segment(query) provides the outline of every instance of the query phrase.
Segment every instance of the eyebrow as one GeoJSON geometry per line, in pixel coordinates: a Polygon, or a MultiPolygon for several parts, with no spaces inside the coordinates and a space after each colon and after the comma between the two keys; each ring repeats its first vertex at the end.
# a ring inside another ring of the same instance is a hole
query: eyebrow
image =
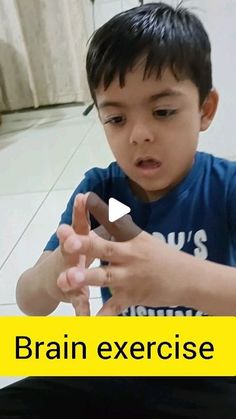
{"type": "MultiPolygon", "coordinates": [[[[153,95],[148,98],[148,102],[152,103],[153,102],[158,100],[162,98],[171,97],[177,97],[182,96],[184,95],[180,92],[176,90],[170,89],[166,89],[154,95],[153,95]]],[[[126,105],[120,102],[114,101],[108,101],[104,100],[106,101],[102,101],[98,106],[99,109],[103,109],[107,107],[116,107],[121,108],[126,106],[126,105]]]]}

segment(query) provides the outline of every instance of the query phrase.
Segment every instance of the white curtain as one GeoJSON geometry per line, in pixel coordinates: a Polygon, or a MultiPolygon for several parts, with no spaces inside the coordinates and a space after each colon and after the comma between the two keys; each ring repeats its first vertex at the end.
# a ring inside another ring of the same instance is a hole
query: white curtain
{"type": "Polygon", "coordinates": [[[86,79],[85,68],[86,44],[91,33],[92,11],[92,5],[90,0],[0,0],[0,110],[14,110],[45,105],[76,102],[87,102],[90,98],[86,79]]]}

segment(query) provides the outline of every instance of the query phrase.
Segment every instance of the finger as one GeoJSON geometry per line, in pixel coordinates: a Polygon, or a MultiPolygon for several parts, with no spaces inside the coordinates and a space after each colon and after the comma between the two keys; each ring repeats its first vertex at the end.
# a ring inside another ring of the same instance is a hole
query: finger
{"type": "MultiPolygon", "coordinates": [[[[88,221],[88,216],[87,211],[85,207],[85,202],[87,198],[82,194],[78,194],[75,199],[73,208],[72,221],[72,226],[75,232],[75,233],[80,234],[85,234],[83,235],[89,234],[90,228],[90,224],[88,221]]],[[[79,261],[78,265],[81,269],[86,267],[86,256],[84,255],[80,255],[79,257],[79,261]]],[[[89,263],[90,265],[90,260],[89,263]]]]}
{"type": "Polygon", "coordinates": [[[91,191],[86,197],[86,208],[96,219],[100,224],[104,226],[107,231],[113,236],[114,236],[117,241],[126,241],[131,239],[137,236],[142,230],[134,223],[133,224],[132,218],[128,215],[124,216],[113,223],[109,221],[109,211],[108,206],[98,195],[91,191]]]}
{"type": "Polygon", "coordinates": [[[88,236],[77,235],[76,240],[79,247],[80,244],[80,250],[79,250],[81,254],[85,254],[89,258],[98,258],[104,261],[120,264],[124,264],[128,259],[133,257],[132,253],[133,245],[131,242],[122,243],[105,240],[101,238],[96,235],[89,234],[88,236]]]}
{"type": "Polygon", "coordinates": [[[100,237],[106,240],[110,240],[111,238],[111,234],[107,231],[103,225],[101,225],[99,226],[94,229],[90,231],[90,234],[94,235],[95,234],[100,237]]]}
{"type": "Polygon", "coordinates": [[[64,244],[65,240],[74,232],[72,227],[66,224],[61,224],[57,229],[56,234],[61,244],[64,244]]]}
{"type": "Polygon", "coordinates": [[[71,303],[73,306],[74,307],[76,316],[90,316],[90,306],[88,297],[87,297],[84,295],[73,295],[71,298],[71,303]]]}
{"type": "Polygon", "coordinates": [[[77,266],[81,268],[85,268],[86,266],[86,256],[84,255],[80,255],[79,258],[79,262],[77,266]]]}
{"type": "Polygon", "coordinates": [[[84,263],[81,264],[80,260],[79,258],[79,262],[78,266],[85,268],[88,268],[93,262],[96,258],[94,257],[90,257],[85,255],[81,255],[80,258],[83,257],[84,257],[84,263]]]}
{"type": "MultiPolygon", "coordinates": [[[[80,250],[81,247],[81,243],[76,234],[74,234],[74,231],[71,226],[65,224],[61,224],[58,228],[56,233],[61,245],[63,245],[63,250],[71,254],[75,252],[80,250]]],[[[109,240],[111,236],[110,235],[105,229],[103,226],[100,226],[95,229],[90,231],[89,234],[92,238],[97,238],[98,236],[103,238],[107,240],[109,240]]],[[[86,265],[85,263],[84,267],[88,267],[93,262],[96,257],[92,256],[88,257],[87,255],[86,265]]],[[[84,255],[80,255],[81,258],[84,255]]]]}
{"type": "Polygon", "coordinates": [[[123,267],[112,266],[110,265],[100,267],[82,270],[79,268],[74,267],[67,270],[64,274],[66,274],[66,279],[60,275],[60,282],[59,280],[60,286],[65,286],[65,288],[69,286],[74,289],[79,289],[85,286],[91,286],[108,287],[113,288],[111,287],[119,286],[121,282],[124,277],[124,271],[123,267]],[[66,285],[63,281],[67,281],[66,285]]]}
{"type": "MultiPolygon", "coordinates": [[[[82,237],[74,233],[74,231],[71,226],[66,225],[62,225],[58,227],[57,234],[57,235],[61,244],[63,248],[63,251],[72,254],[81,250],[81,243],[78,237],[82,237]]],[[[94,259],[94,257],[90,257],[87,262],[86,259],[86,255],[81,254],[77,257],[79,257],[79,261],[77,265],[78,266],[82,267],[86,267],[90,265],[94,259]]],[[[97,235],[93,232],[91,232],[91,237],[97,237],[97,235]]]]}
{"type": "Polygon", "coordinates": [[[67,272],[61,272],[57,279],[57,285],[61,290],[63,292],[67,292],[71,290],[72,289],[67,277],[67,272]]]}
{"type": "Polygon", "coordinates": [[[113,296],[108,300],[107,300],[97,314],[97,316],[116,316],[122,313],[122,311],[126,309],[129,306],[127,305],[126,305],[123,299],[124,298],[117,298],[115,295],[113,298],[113,296]]]}
{"type": "Polygon", "coordinates": [[[81,253],[80,248],[81,250],[81,244],[79,238],[81,236],[79,236],[73,232],[66,238],[63,244],[63,249],[66,253],[71,254],[75,253],[79,251],[81,253]]]}
{"type": "Polygon", "coordinates": [[[76,315],[80,315],[89,316],[90,314],[89,293],[89,289],[86,287],[78,287],[78,284],[70,280],[70,275],[68,275],[68,272],[64,272],[59,275],[59,276],[57,280],[57,284],[60,289],[65,293],[66,293],[69,299],[75,310],[76,315]]]}
{"type": "Polygon", "coordinates": [[[90,224],[88,220],[87,210],[85,206],[86,197],[82,194],[78,194],[75,198],[73,207],[72,220],[72,226],[74,230],[77,234],[80,234],[85,235],[89,233],[90,229],[90,224]]]}
{"type": "Polygon", "coordinates": [[[80,268],[72,267],[63,272],[62,271],[58,277],[57,282],[58,287],[64,292],[72,291],[74,290],[78,290],[82,288],[81,284],[85,277],[84,274],[83,270],[80,268]]]}
{"type": "MultiPolygon", "coordinates": [[[[102,239],[110,240],[110,235],[101,224],[99,227],[95,228],[95,229],[90,231],[89,235],[93,238],[94,236],[94,238],[98,236],[104,238],[102,239]]],[[[91,256],[92,257],[87,256],[86,259],[86,266],[84,267],[88,268],[97,257],[91,256]]]]}

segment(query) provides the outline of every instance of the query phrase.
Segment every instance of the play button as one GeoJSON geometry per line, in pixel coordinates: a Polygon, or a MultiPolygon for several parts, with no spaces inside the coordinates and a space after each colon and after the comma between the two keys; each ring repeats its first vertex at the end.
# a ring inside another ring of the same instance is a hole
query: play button
{"type": "Polygon", "coordinates": [[[131,211],[130,207],[117,200],[114,198],[109,198],[109,204],[108,213],[108,217],[110,222],[114,222],[130,212],[131,211]]]}
{"type": "Polygon", "coordinates": [[[127,241],[134,238],[144,230],[149,232],[149,228],[145,227],[149,225],[149,220],[153,212],[148,203],[148,199],[144,202],[138,199],[133,198],[132,195],[127,186],[127,182],[126,177],[107,177],[100,182],[98,182],[88,194],[86,202],[86,209],[89,213],[90,221],[92,229],[103,226],[110,235],[120,242],[127,241]]]}
{"type": "MultiPolygon", "coordinates": [[[[142,229],[135,224],[132,219],[130,214],[127,214],[132,211],[129,206],[125,205],[118,200],[114,198],[110,198],[107,200],[109,205],[100,198],[97,194],[93,192],[89,192],[87,197],[86,204],[86,209],[95,219],[99,224],[105,228],[106,232],[110,233],[110,237],[115,238],[117,241],[122,242],[130,240],[136,237],[142,230],[142,229]]],[[[95,228],[95,233],[98,228],[95,228]]]]}

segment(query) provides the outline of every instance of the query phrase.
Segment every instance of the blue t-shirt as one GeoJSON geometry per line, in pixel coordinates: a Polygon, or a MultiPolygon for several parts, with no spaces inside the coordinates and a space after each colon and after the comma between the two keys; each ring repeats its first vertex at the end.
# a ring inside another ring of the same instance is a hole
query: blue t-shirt
{"type": "MultiPolygon", "coordinates": [[[[106,203],[112,197],[131,207],[131,215],[134,222],[142,229],[160,238],[178,249],[200,258],[235,267],[236,265],[236,163],[201,152],[197,152],[193,166],[185,178],[165,196],[153,202],[142,202],[134,195],[129,185],[128,178],[116,162],[112,162],[107,168],[93,168],[86,172],[83,180],[73,193],[61,218],[60,223],[71,224],[74,198],[79,193],[85,193],[89,191],[95,191],[106,203]]],[[[135,306],[125,310],[122,314],[126,316],[133,315],[137,316],[160,315],[175,316],[188,315],[192,316],[205,314],[193,308],[180,306],[170,307],[155,307],[135,306]]],[[[58,247],[58,240],[56,234],[52,235],[44,250],[53,250],[58,247]]],[[[111,295],[108,288],[101,288],[103,301],[107,300],[111,295]]],[[[91,227],[94,228],[99,224],[91,217],[91,227]]]]}

